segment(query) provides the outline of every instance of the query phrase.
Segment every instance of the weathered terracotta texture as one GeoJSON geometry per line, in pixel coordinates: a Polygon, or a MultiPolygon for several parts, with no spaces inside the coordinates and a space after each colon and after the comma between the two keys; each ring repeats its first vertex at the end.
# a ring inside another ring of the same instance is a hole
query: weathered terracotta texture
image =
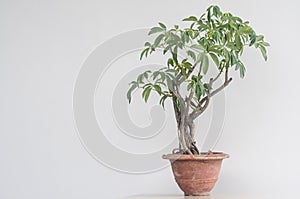
{"type": "Polygon", "coordinates": [[[203,153],[203,154],[194,156],[190,155],[182,155],[174,154],[164,155],[163,158],[171,161],[172,168],[175,179],[178,185],[185,194],[186,195],[198,196],[203,195],[208,195],[214,186],[218,178],[222,162],[222,160],[229,157],[229,155],[224,153],[215,153],[207,154],[203,153]]]}

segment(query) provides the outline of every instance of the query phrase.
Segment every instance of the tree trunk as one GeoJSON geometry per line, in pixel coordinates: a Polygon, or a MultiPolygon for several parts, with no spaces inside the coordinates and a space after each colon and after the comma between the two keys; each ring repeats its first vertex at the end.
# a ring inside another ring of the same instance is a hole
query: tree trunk
{"type": "Polygon", "coordinates": [[[195,133],[195,125],[193,120],[188,115],[184,115],[183,118],[180,118],[180,122],[178,123],[178,127],[179,145],[179,153],[182,154],[199,154],[199,151],[197,147],[196,148],[195,133]]]}

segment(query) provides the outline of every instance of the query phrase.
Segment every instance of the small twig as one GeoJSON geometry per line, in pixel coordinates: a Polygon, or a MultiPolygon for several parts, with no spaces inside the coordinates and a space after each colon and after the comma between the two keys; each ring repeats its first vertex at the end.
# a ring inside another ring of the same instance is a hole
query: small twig
{"type": "Polygon", "coordinates": [[[218,78],[219,78],[223,71],[223,67],[218,74],[212,81],[213,84],[218,78]]]}
{"type": "Polygon", "coordinates": [[[228,68],[226,68],[225,75],[225,82],[228,82],[228,68]]]}

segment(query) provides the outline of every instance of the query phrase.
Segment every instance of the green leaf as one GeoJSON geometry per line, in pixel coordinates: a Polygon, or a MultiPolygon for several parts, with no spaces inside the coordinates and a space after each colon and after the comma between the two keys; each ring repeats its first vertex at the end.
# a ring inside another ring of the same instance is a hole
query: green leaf
{"type": "Polygon", "coordinates": [[[131,102],[131,97],[132,93],[138,86],[137,82],[136,84],[133,84],[129,89],[127,93],[127,98],[130,104],[131,102]]]}
{"type": "Polygon", "coordinates": [[[151,47],[151,44],[148,42],[147,42],[143,45],[150,47],[151,47]]]}
{"type": "Polygon", "coordinates": [[[167,66],[169,67],[170,65],[173,66],[174,66],[174,63],[172,58],[169,58],[167,62],[167,66]]]}
{"type": "Polygon", "coordinates": [[[173,45],[168,45],[165,49],[164,47],[163,54],[167,54],[165,53],[170,50],[172,46],[173,45]]]}
{"type": "Polygon", "coordinates": [[[212,52],[218,55],[222,54],[221,53],[221,49],[224,48],[216,45],[212,46],[211,46],[208,51],[208,52],[212,52]]]}
{"type": "Polygon", "coordinates": [[[193,70],[192,65],[192,64],[188,62],[184,62],[186,63],[183,63],[184,67],[191,71],[193,70]]]}
{"type": "Polygon", "coordinates": [[[163,23],[159,22],[160,27],[164,29],[165,31],[166,29],[166,27],[163,23]]]}
{"type": "Polygon", "coordinates": [[[236,64],[238,62],[238,58],[233,54],[231,54],[230,57],[231,66],[236,64]]]}
{"type": "Polygon", "coordinates": [[[138,74],[137,81],[138,84],[143,84],[144,83],[143,79],[144,81],[144,74],[140,74],[139,76],[138,74]]]}
{"type": "Polygon", "coordinates": [[[211,21],[211,12],[209,8],[207,15],[207,19],[210,24],[211,21]]]}
{"type": "Polygon", "coordinates": [[[145,102],[147,102],[151,91],[153,89],[151,88],[153,87],[149,86],[145,88],[142,94],[143,99],[144,97],[145,102]]]}
{"type": "Polygon", "coordinates": [[[195,89],[195,94],[198,101],[200,100],[202,95],[200,85],[198,84],[196,84],[195,89]]]}
{"type": "Polygon", "coordinates": [[[220,8],[217,6],[213,6],[213,13],[217,18],[219,16],[220,12],[220,8]]]}
{"type": "Polygon", "coordinates": [[[160,73],[159,71],[156,71],[152,73],[152,77],[154,81],[156,78],[157,78],[160,73]]]}
{"type": "Polygon", "coordinates": [[[191,35],[192,39],[194,39],[199,36],[200,33],[198,31],[194,31],[196,32],[193,32],[192,37],[191,35]]]}
{"type": "Polygon", "coordinates": [[[266,46],[270,46],[271,45],[267,42],[261,42],[262,45],[266,46]]]}
{"type": "Polygon", "coordinates": [[[158,46],[163,38],[164,38],[164,34],[160,34],[155,40],[154,42],[154,46],[158,46]]]}
{"type": "Polygon", "coordinates": [[[232,50],[237,50],[235,51],[239,50],[236,46],[234,42],[228,42],[226,46],[232,50]]]}
{"type": "Polygon", "coordinates": [[[191,48],[200,50],[204,50],[202,46],[200,45],[194,44],[189,47],[191,48]]]}
{"type": "Polygon", "coordinates": [[[187,74],[185,68],[181,68],[181,72],[184,77],[187,78],[187,74]]]}
{"type": "Polygon", "coordinates": [[[240,35],[238,34],[236,34],[235,37],[235,41],[234,41],[238,49],[241,49],[243,46],[240,35]]]}
{"type": "Polygon", "coordinates": [[[172,54],[173,62],[176,64],[174,65],[178,65],[177,54],[177,52],[172,52],[172,54]]]}
{"type": "Polygon", "coordinates": [[[206,83],[203,85],[205,89],[210,90],[212,89],[212,86],[210,84],[206,83]]]}
{"type": "Polygon", "coordinates": [[[189,50],[187,51],[187,55],[191,57],[194,61],[196,60],[196,56],[194,52],[189,50]]]}
{"type": "Polygon", "coordinates": [[[162,96],[159,102],[160,106],[161,104],[164,109],[165,101],[166,100],[168,96],[167,95],[163,95],[165,96],[162,96]]]}
{"type": "Polygon", "coordinates": [[[243,78],[244,78],[246,69],[245,70],[244,64],[240,61],[239,60],[236,64],[235,70],[239,70],[240,72],[240,77],[243,78]]]}
{"type": "Polygon", "coordinates": [[[140,60],[142,60],[142,59],[146,52],[146,55],[149,50],[149,48],[147,48],[143,50],[140,55],[140,60]]]}
{"type": "Polygon", "coordinates": [[[151,28],[151,29],[148,34],[149,35],[160,32],[164,31],[164,29],[160,27],[155,27],[151,28]]]}
{"type": "Polygon", "coordinates": [[[160,86],[158,85],[154,85],[154,89],[159,93],[160,96],[162,94],[162,90],[160,86]]]}
{"type": "Polygon", "coordinates": [[[242,23],[242,19],[238,17],[232,17],[233,20],[237,22],[242,23]]]}
{"type": "Polygon", "coordinates": [[[169,90],[173,90],[173,83],[172,79],[168,76],[166,76],[167,84],[169,90]]]}
{"type": "Polygon", "coordinates": [[[203,53],[199,53],[197,56],[195,63],[195,65],[196,65],[201,62],[202,54],[203,53]]]}
{"type": "Polygon", "coordinates": [[[192,21],[196,22],[198,20],[197,17],[193,16],[191,16],[182,20],[183,21],[192,21]]]}
{"type": "Polygon", "coordinates": [[[160,79],[162,82],[165,81],[166,76],[164,72],[160,72],[160,76],[161,78],[160,79]]]}
{"type": "Polygon", "coordinates": [[[240,72],[240,77],[243,78],[244,78],[245,74],[245,70],[246,70],[243,63],[241,62],[239,62],[240,66],[239,68],[240,72]]]}
{"type": "Polygon", "coordinates": [[[213,53],[209,53],[212,59],[218,68],[219,64],[219,60],[217,56],[213,53]]]}
{"type": "Polygon", "coordinates": [[[264,46],[260,45],[259,47],[263,56],[265,61],[267,61],[267,55],[266,48],[264,46]]]}
{"type": "Polygon", "coordinates": [[[184,32],[183,36],[184,42],[184,43],[188,43],[190,40],[188,32],[184,32]]]}
{"type": "Polygon", "coordinates": [[[166,72],[169,73],[173,73],[175,76],[178,72],[178,71],[174,69],[167,69],[166,72]]]}
{"type": "Polygon", "coordinates": [[[143,74],[146,79],[148,79],[149,75],[148,77],[148,73],[152,73],[151,72],[149,69],[147,72],[146,70],[143,74]]]}
{"type": "Polygon", "coordinates": [[[201,68],[204,74],[206,74],[208,70],[209,63],[208,56],[204,53],[202,53],[200,57],[201,62],[200,65],[201,63],[201,68]]]}
{"type": "Polygon", "coordinates": [[[256,35],[256,39],[257,43],[258,41],[262,41],[264,38],[264,36],[262,35],[258,35],[257,37],[256,35]]]}
{"type": "Polygon", "coordinates": [[[256,41],[256,35],[255,31],[252,31],[252,32],[250,36],[250,45],[248,46],[252,46],[256,41]]]}
{"type": "Polygon", "coordinates": [[[250,34],[252,32],[252,28],[250,26],[247,25],[243,27],[238,31],[242,34],[250,34]]]}

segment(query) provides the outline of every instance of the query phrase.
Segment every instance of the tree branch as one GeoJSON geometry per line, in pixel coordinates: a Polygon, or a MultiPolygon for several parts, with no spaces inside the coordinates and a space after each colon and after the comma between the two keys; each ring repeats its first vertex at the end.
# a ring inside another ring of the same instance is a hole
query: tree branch
{"type": "Polygon", "coordinates": [[[188,116],[189,110],[191,103],[191,101],[194,95],[194,91],[191,90],[191,91],[188,98],[186,100],[186,114],[185,112],[186,116],[188,116]]]}
{"type": "Polygon", "coordinates": [[[175,116],[177,124],[181,123],[180,122],[180,112],[177,105],[177,97],[175,97],[174,93],[172,99],[174,111],[175,112],[175,116]]]}
{"type": "Polygon", "coordinates": [[[228,86],[228,85],[232,80],[232,78],[230,78],[230,79],[224,82],[224,84],[223,84],[218,88],[212,92],[211,93],[210,97],[214,96],[215,95],[222,90],[227,86],[228,86]]]}
{"type": "MultiPolygon", "coordinates": [[[[225,82],[219,87],[213,91],[208,93],[206,97],[202,98],[200,102],[199,103],[199,111],[193,111],[190,116],[193,120],[195,119],[203,113],[206,109],[207,108],[210,101],[211,96],[212,97],[225,88],[232,80],[232,78],[231,78],[227,80],[225,78],[225,82]],[[201,105],[205,104],[204,105],[204,106],[201,105]]],[[[215,79],[211,78],[210,81],[209,85],[212,86],[212,84],[214,80],[215,79]]]]}
{"type": "Polygon", "coordinates": [[[180,94],[179,92],[179,88],[178,85],[175,85],[175,88],[173,92],[174,96],[179,100],[180,106],[181,107],[180,112],[182,112],[183,113],[185,109],[185,103],[183,98],[180,94]]]}

